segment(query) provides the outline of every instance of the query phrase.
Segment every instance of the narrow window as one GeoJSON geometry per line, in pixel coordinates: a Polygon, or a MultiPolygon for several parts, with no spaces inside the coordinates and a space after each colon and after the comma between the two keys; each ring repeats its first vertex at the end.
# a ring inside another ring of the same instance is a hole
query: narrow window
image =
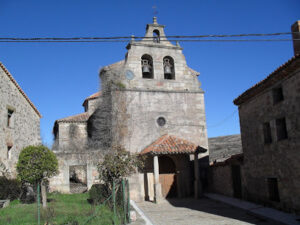
{"type": "Polygon", "coordinates": [[[273,96],[273,104],[275,104],[279,102],[284,100],[283,92],[282,87],[277,87],[279,88],[275,88],[272,90],[273,96]]]}
{"type": "Polygon", "coordinates": [[[272,202],[273,201],[279,202],[280,200],[279,196],[278,183],[277,178],[268,178],[268,184],[269,198],[272,202]]]}
{"type": "Polygon", "coordinates": [[[154,30],[153,33],[153,42],[156,43],[160,43],[160,34],[159,30],[154,30]]]}
{"type": "Polygon", "coordinates": [[[267,122],[263,124],[264,140],[264,142],[265,144],[272,143],[271,129],[270,124],[271,123],[267,122]]]}
{"type": "Polygon", "coordinates": [[[142,75],[143,78],[153,79],[153,61],[151,56],[146,54],[147,55],[143,55],[141,59],[141,63],[142,75]]]}
{"type": "Polygon", "coordinates": [[[10,127],[11,125],[12,116],[14,112],[13,110],[9,109],[8,108],[7,115],[7,127],[10,127]]]}
{"type": "Polygon", "coordinates": [[[12,146],[11,145],[7,145],[7,159],[10,159],[11,154],[11,150],[12,146]]]}
{"type": "Polygon", "coordinates": [[[174,61],[172,57],[168,56],[166,56],[166,58],[165,56],[163,60],[164,74],[164,79],[176,80],[175,79],[175,74],[174,61]]]}
{"type": "Polygon", "coordinates": [[[288,137],[287,132],[286,126],[286,122],[285,118],[279,118],[281,119],[276,119],[276,124],[277,136],[277,140],[279,141],[287,138],[288,137]]]}

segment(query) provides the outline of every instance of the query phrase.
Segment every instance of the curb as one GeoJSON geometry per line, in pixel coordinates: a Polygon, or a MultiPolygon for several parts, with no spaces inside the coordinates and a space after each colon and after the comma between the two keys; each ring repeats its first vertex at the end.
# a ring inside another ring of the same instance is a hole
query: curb
{"type": "Polygon", "coordinates": [[[146,224],[147,225],[154,225],[151,221],[144,213],[137,205],[133,200],[130,200],[130,203],[131,205],[137,212],[142,218],[145,222],[146,224]]]}

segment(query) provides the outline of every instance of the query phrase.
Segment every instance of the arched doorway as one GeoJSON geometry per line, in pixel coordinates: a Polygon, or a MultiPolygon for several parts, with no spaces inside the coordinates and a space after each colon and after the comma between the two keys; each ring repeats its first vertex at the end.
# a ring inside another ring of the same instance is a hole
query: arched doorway
{"type": "Polygon", "coordinates": [[[167,198],[177,197],[177,187],[176,170],[176,166],[174,162],[170,157],[166,156],[159,156],[158,160],[159,162],[159,181],[161,185],[163,198],[164,197],[167,198]]]}

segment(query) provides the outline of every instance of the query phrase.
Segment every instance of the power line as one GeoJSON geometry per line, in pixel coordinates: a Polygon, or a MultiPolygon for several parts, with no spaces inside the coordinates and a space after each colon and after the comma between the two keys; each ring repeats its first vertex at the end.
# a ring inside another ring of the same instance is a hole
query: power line
{"type": "Polygon", "coordinates": [[[233,117],[236,113],[238,110],[237,108],[236,110],[235,110],[228,116],[224,118],[224,119],[217,123],[213,125],[207,126],[207,128],[212,128],[217,127],[221,125],[229,119],[233,117]]]}
{"type": "MultiPolygon", "coordinates": [[[[130,42],[127,40],[61,40],[63,41],[57,40],[27,40],[29,41],[21,40],[0,40],[0,43],[50,43],[95,43],[100,42],[98,43],[104,42],[108,43],[121,42],[130,42]]],[[[175,39],[173,40],[167,40],[165,41],[176,42],[225,42],[282,42],[291,41],[295,40],[300,41],[300,39],[239,39],[230,39],[226,40],[210,39],[190,40],[186,40],[182,39],[182,40],[175,39]]],[[[148,41],[151,42],[153,41],[148,41]]]]}
{"type": "MultiPolygon", "coordinates": [[[[133,36],[109,36],[107,37],[34,37],[30,38],[14,37],[0,37],[0,40],[20,40],[25,41],[46,40],[62,40],[60,41],[67,40],[103,40],[124,39],[129,39],[129,40],[133,38],[136,39],[153,39],[153,37],[133,36]]],[[[173,38],[177,39],[182,38],[213,38],[234,37],[253,37],[270,36],[274,36],[289,35],[295,33],[299,33],[297,32],[281,32],[277,33],[263,33],[243,34],[231,34],[225,35],[227,34],[215,35],[217,34],[209,35],[182,35],[164,36],[160,36],[161,39],[166,38],[173,38]]]]}

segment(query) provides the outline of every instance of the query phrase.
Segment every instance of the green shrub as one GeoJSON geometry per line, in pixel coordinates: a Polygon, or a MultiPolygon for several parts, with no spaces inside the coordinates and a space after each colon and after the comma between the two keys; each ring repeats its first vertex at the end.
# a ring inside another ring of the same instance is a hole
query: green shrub
{"type": "Polygon", "coordinates": [[[35,184],[40,181],[44,178],[50,178],[58,173],[58,162],[55,154],[45,146],[39,145],[41,146],[29,146],[25,148],[21,151],[17,165],[18,176],[23,183],[27,182],[31,184],[35,184]]]}
{"type": "Polygon", "coordinates": [[[10,199],[11,201],[19,198],[19,197],[21,193],[21,182],[16,179],[9,179],[5,177],[0,177],[0,199],[10,199]]]}
{"type": "Polygon", "coordinates": [[[93,204],[97,205],[103,203],[109,196],[110,198],[110,193],[108,187],[104,184],[94,184],[89,191],[89,199],[92,203],[93,204]]]}

